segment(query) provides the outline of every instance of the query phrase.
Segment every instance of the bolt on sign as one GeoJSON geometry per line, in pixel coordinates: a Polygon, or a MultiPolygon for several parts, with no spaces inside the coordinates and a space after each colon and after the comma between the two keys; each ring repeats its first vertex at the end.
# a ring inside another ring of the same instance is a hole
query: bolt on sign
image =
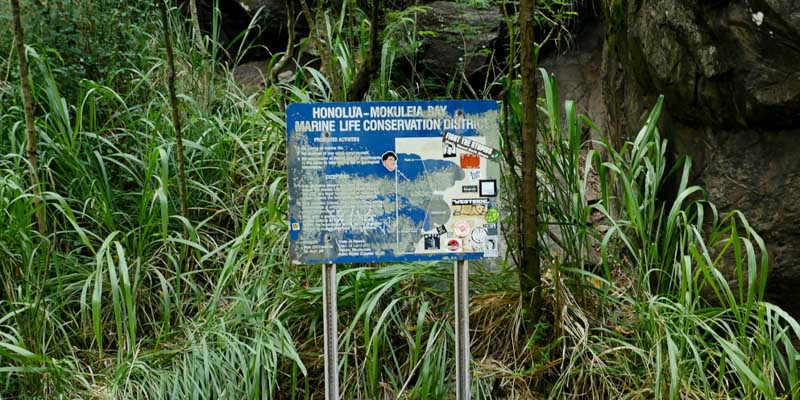
{"type": "Polygon", "coordinates": [[[485,100],[457,101],[388,102],[291,104],[287,110],[287,136],[290,237],[292,262],[307,264],[389,262],[432,260],[466,260],[497,256],[499,240],[498,202],[500,177],[498,106],[496,102],[485,100]]]}

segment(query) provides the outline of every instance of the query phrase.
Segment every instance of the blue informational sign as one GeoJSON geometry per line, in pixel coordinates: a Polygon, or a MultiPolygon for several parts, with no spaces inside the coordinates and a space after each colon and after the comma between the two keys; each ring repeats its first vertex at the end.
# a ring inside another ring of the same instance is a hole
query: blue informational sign
{"type": "Polygon", "coordinates": [[[497,102],[484,100],[458,101],[386,102],[291,104],[287,110],[287,146],[291,255],[293,262],[307,264],[473,259],[498,256],[499,239],[499,131],[497,102]]]}

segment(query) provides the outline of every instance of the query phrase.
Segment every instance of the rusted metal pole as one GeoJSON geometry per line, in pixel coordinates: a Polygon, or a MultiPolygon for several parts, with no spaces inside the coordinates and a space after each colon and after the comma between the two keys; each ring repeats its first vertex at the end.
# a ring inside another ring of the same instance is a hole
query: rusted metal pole
{"type": "Polygon", "coordinates": [[[470,368],[469,306],[468,279],[468,262],[464,260],[456,260],[454,264],[455,321],[456,349],[456,400],[468,400],[471,398],[470,385],[471,385],[470,368]]]}

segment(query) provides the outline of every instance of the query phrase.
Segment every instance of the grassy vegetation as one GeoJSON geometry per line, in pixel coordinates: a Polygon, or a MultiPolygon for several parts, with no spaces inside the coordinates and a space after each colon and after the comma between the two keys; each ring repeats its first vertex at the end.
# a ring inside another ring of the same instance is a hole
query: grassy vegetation
{"type": "MultiPolygon", "coordinates": [[[[180,99],[182,106],[189,215],[180,218],[174,132],[169,116],[163,46],[155,7],[134,9],[99,0],[92,5],[108,14],[88,13],[79,38],[101,42],[109,19],[118,22],[119,48],[94,75],[73,72],[77,61],[52,38],[35,35],[30,48],[41,173],[50,234],[41,238],[33,224],[34,209],[24,152],[24,120],[10,38],[0,42],[0,203],[0,398],[320,398],[323,387],[321,278],[319,268],[288,263],[284,106],[289,102],[326,100],[330,94],[329,79],[311,66],[300,66],[293,82],[274,84],[250,95],[237,86],[212,40],[207,56],[197,50],[179,14],[172,14],[180,99]],[[183,247],[189,246],[188,269],[182,269],[183,247]]],[[[688,185],[689,159],[670,167],[666,161],[666,143],[655,126],[662,104],[656,104],[640,133],[621,149],[585,140],[580,131],[593,124],[570,101],[560,104],[555,79],[544,72],[545,96],[541,101],[540,194],[544,261],[545,317],[531,333],[520,330],[519,292],[511,255],[496,268],[478,264],[472,269],[473,391],[475,398],[791,398],[800,394],[794,343],[800,336],[800,325],[780,308],[762,301],[767,262],[765,244],[740,212],[720,213],[704,199],[702,188],[688,185]],[[671,177],[679,183],[675,201],[666,201],[658,196],[671,177]],[[594,174],[599,182],[599,202],[585,204],[594,174]],[[586,220],[602,215],[601,230],[587,225],[586,220]],[[721,271],[734,271],[732,282],[721,271]]],[[[452,396],[454,384],[452,276],[448,265],[412,263],[339,268],[340,371],[344,398],[440,399],[452,396]]],[[[373,99],[414,98],[414,89],[391,81],[391,60],[407,56],[417,37],[409,14],[390,15],[379,76],[367,95],[373,99]]],[[[366,36],[368,25],[351,32],[344,23],[321,16],[320,26],[330,26],[334,55],[345,91],[365,50],[350,46],[352,35],[366,36]]],[[[505,156],[511,166],[519,130],[518,81],[507,79],[505,156]]],[[[505,184],[518,182],[519,168],[508,168],[505,184]]],[[[4,2],[0,7],[0,22],[8,18],[4,2]]],[[[27,19],[43,18],[26,9],[27,19]]]]}

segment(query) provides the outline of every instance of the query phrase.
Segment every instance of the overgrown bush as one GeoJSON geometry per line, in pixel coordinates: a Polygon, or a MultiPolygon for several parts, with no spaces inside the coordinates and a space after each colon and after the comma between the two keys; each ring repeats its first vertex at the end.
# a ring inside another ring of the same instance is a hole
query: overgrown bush
{"type": "MultiPolygon", "coordinates": [[[[111,87],[122,94],[130,90],[131,70],[145,70],[152,61],[144,57],[151,38],[149,32],[155,31],[153,23],[157,14],[154,3],[106,0],[96,1],[78,1],[58,0],[54,1],[22,1],[23,25],[25,29],[26,43],[48,58],[48,65],[55,80],[59,82],[62,95],[72,104],[77,102],[82,91],[81,80],[86,79],[111,87]]],[[[0,58],[12,54],[12,35],[4,36],[0,39],[0,58]]],[[[0,9],[3,21],[10,13],[5,3],[0,9]]],[[[15,58],[11,57],[6,62],[15,58]]]]}
{"type": "MultiPolygon", "coordinates": [[[[330,97],[329,79],[312,67],[299,65],[294,80],[246,95],[223,64],[196,51],[180,18],[173,17],[186,150],[189,217],[179,217],[174,137],[165,94],[165,70],[158,26],[152,8],[105,2],[79,2],[76,12],[65,2],[48,2],[44,12],[25,10],[30,19],[62,24],[48,34],[32,27],[31,57],[44,196],[52,234],[41,238],[31,224],[33,211],[24,151],[23,116],[15,84],[0,84],[0,387],[0,398],[312,398],[322,393],[321,277],[317,267],[290,265],[287,259],[284,104],[293,101],[316,101],[330,97]],[[107,43],[112,51],[81,60],[87,41],[94,51],[107,43]],[[182,269],[181,256],[188,247],[189,269],[182,269]]],[[[497,268],[472,263],[473,391],[476,398],[587,397],[793,397],[798,390],[794,342],[800,335],[798,323],[780,309],[761,300],[766,256],[763,243],[738,212],[720,215],[688,181],[688,161],[674,169],[682,182],[675,202],[656,197],[668,174],[664,143],[655,128],[660,102],[636,140],[619,149],[588,141],[580,133],[590,119],[578,116],[574,103],[566,101],[564,127],[555,79],[544,73],[545,97],[540,103],[542,117],[539,174],[544,184],[540,200],[546,261],[547,317],[527,335],[520,330],[519,292],[511,259],[497,268]],[[591,173],[601,182],[599,203],[585,202],[591,173]],[[723,259],[734,264],[738,284],[732,287],[718,269],[723,259]],[[586,225],[587,217],[605,215],[605,232],[586,225]],[[597,246],[602,257],[591,256],[597,246]]],[[[342,390],[346,398],[448,398],[454,385],[451,269],[436,263],[340,267],[339,295],[342,390]]],[[[408,53],[384,47],[383,69],[369,96],[374,99],[415,97],[414,90],[389,81],[386,61],[408,53]]],[[[334,53],[346,84],[362,54],[339,37],[334,53]]],[[[516,81],[508,78],[505,109],[510,144],[518,133],[516,81]]],[[[386,37],[401,38],[413,31],[413,21],[399,14],[386,37]]],[[[3,51],[0,72],[14,77],[13,52],[3,51]]],[[[506,182],[513,185],[516,170],[508,171],[506,182]]]]}

